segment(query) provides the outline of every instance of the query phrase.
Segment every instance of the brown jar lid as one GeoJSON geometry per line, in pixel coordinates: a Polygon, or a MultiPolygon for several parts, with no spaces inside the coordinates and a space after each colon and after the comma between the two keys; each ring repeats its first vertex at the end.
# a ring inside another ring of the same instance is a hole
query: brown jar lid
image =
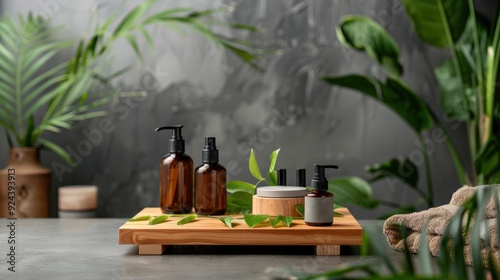
{"type": "Polygon", "coordinates": [[[59,188],[59,210],[79,211],[83,211],[94,210],[97,208],[97,187],[90,185],[77,185],[73,186],[64,186],[59,188]]]}

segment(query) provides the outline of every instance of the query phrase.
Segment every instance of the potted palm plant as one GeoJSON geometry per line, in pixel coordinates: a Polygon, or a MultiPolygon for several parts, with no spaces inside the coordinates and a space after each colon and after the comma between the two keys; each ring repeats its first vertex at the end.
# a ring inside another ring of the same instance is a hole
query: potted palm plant
{"type": "MultiPolygon", "coordinates": [[[[49,217],[49,198],[50,170],[43,168],[39,160],[39,150],[43,148],[53,151],[71,163],[72,160],[68,153],[58,145],[44,137],[47,131],[58,133],[65,129],[70,129],[75,123],[104,115],[104,111],[95,109],[109,100],[111,96],[100,94],[92,89],[98,84],[109,84],[111,80],[126,72],[127,68],[105,76],[103,59],[110,51],[114,42],[120,38],[126,39],[139,59],[141,59],[141,53],[137,43],[136,34],[141,34],[152,47],[153,42],[145,26],[159,23],[190,28],[209,38],[215,43],[231,51],[246,62],[254,66],[255,51],[237,41],[221,36],[211,31],[200,19],[211,15],[214,11],[194,11],[190,9],[179,8],[161,11],[149,16],[145,16],[155,1],[149,0],[134,8],[118,22],[111,18],[93,30],[87,30],[86,35],[81,38],[74,54],[70,59],[54,65],[54,57],[71,46],[70,41],[54,41],[50,38],[62,27],[49,27],[48,23],[32,15],[20,16],[17,21],[7,17],[0,20],[0,124],[4,129],[5,135],[10,147],[10,156],[8,166],[0,172],[0,194],[1,216],[36,217],[49,217]]],[[[229,24],[230,27],[254,30],[254,27],[238,24],[229,24]]]]}

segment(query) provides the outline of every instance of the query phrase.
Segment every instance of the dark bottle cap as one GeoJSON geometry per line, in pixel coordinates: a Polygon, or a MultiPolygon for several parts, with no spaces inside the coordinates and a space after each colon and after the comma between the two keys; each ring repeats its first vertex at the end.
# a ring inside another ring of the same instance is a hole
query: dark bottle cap
{"type": "Polygon", "coordinates": [[[313,178],[311,182],[311,188],[314,189],[327,190],[328,188],[328,182],[325,176],[325,169],[329,168],[338,169],[338,166],[334,165],[322,165],[314,164],[315,168],[315,172],[313,178]]]}
{"type": "Polygon", "coordinates": [[[185,143],[183,138],[182,137],[182,129],[183,125],[175,125],[171,126],[165,126],[156,128],[155,131],[159,131],[169,129],[173,130],[172,131],[172,135],[170,141],[170,150],[168,150],[172,153],[178,152],[179,153],[184,153],[185,151],[185,143]]]}
{"type": "Polygon", "coordinates": [[[296,186],[306,187],[306,169],[297,169],[296,172],[296,186]]]}
{"type": "Polygon", "coordinates": [[[280,186],[286,186],[287,184],[287,178],[286,169],[277,169],[277,185],[280,186]]]}
{"type": "Polygon", "coordinates": [[[217,163],[219,160],[218,151],[216,147],[216,138],[214,137],[205,137],[205,145],[202,151],[202,162],[205,163],[217,163]]]}

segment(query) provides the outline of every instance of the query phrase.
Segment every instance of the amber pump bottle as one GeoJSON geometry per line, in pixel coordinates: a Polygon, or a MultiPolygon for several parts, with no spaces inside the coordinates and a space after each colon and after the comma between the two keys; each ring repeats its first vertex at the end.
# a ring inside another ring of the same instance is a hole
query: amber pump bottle
{"type": "Polygon", "coordinates": [[[334,165],[320,165],[314,164],[315,168],[315,173],[311,182],[311,186],[312,192],[306,195],[304,203],[304,220],[307,225],[314,226],[328,226],[333,224],[333,213],[334,195],[328,191],[328,181],[326,180],[325,171],[326,168],[333,168],[338,169],[338,166],[334,165]]]}
{"type": "Polygon", "coordinates": [[[160,166],[160,208],[163,213],[173,213],[175,214],[190,213],[193,207],[193,161],[188,155],[184,153],[185,149],[185,144],[181,134],[182,125],[177,125],[173,126],[156,127],[156,131],[164,130],[168,129],[173,131],[170,141],[170,152],[161,159],[160,166]]]}
{"type": "Polygon", "coordinates": [[[226,200],[227,196],[226,191],[226,169],[218,163],[219,160],[215,137],[205,137],[205,145],[202,151],[202,160],[203,164],[196,168],[195,173],[195,210],[198,215],[221,215],[225,213],[227,204],[226,200]]]}

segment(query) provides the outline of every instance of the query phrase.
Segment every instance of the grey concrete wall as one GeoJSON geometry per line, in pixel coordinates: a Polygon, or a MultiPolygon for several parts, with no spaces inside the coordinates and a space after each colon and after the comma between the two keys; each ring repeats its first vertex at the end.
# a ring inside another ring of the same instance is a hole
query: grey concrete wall
{"type": "MultiPolygon", "coordinates": [[[[141,96],[122,96],[104,107],[108,114],[104,121],[110,131],[100,128],[103,119],[95,119],[79,124],[73,130],[45,136],[66,148],[77,151],[81,158],[76,167],[69,167],[53,153],[43,151],[43,164],[48,167],[60,166],[53,176],[53,197],[55,202],[58,185],[95,184],[99,186],[99,217],[129,217],[144,207],[159,205],[158,164],[168,148],[168,133],[155,133],[154,127],[169,124],[183,124],[187,153],[192,156],[196,166],[200,161],[204,136],[217,136],[221,163],[227,167],[229,179],[252,180],[247,168],[248,149],[254,148],[261,167],[266,169],[269,152],[282,147],[277,167],[289,169],[289,180],[294,181],[294,168],[307,168],[310,181],[313,163],[333,163],[341,166],[339,172],[329,172],[330,177],[355,175],[367,178],[364,167],[394,157],[405,156],[418,149],[416,136],[401,119],[384,107],[356,92],[332,87],[321,81],[321,76],[357,73],[384,76],[383,71],[364,54],[351,51],[341,46],[335,35],[335,27],[341,16],[348,14],[362,14],[373,18],[388,29],[400,45],[401,61],[405,69],[404,80],[432,106],[440,117],[437,85],[431,70],[447,57],[447,53],[427,46],[418,40],[400,1],[317,1],[265,0],[253,1],[233,0],[199,1],[159,1],[154,10],[183,6],[201,9],[226,8],[230,11],[216,15],[219,20],[251,24],[264,29],[262,33],[237,32],[217,27],[220,32],[250,41],[264,49],[280,49],[280,54],[264,57],[262,72],[255,71],[232,55],[192,32],[181,33],[159,26],[151,28],[157,51],[149,50],[145,41],[139,40],[145,63],[138,63],[126,41],[114,45],[112,70],[129,64],[133,68],[115,85],[125,92],[142,92],[141,96]]],[[[59,38],[78,38],[83,32],[93,9],[97,8],[100,21],[115,13],[119,16],[141,1],[100,1],[25,0],[21,1],[2,1],[1,13],[12,15],[32,10],[52,18],[52,24],[66,26],[59,38]]],[[[431,159],[433,180],[436,187],[436,204],[446,203],[459,184],[447,147],[438,143],[431,159]]],[[[400,183],[381,182],[374,185],[375,197],[412,204],[418,200],[415,192],[400,183]]],[[[466,139],[463,126],[447,123],[461,151],[466,151],[466,139]]],[[[375,211],[353,208],[355,214],[363,218],[374,217],[388,209],[380,208],[375,211]]],[[[5,141],[0,139],[0,166],[6,165],[8,150],[5,141]]],[[[57,209],[53,202],[53,215],[57,209]]],[[[424,187],[423,176],[420,183],[424,187]]]]}

